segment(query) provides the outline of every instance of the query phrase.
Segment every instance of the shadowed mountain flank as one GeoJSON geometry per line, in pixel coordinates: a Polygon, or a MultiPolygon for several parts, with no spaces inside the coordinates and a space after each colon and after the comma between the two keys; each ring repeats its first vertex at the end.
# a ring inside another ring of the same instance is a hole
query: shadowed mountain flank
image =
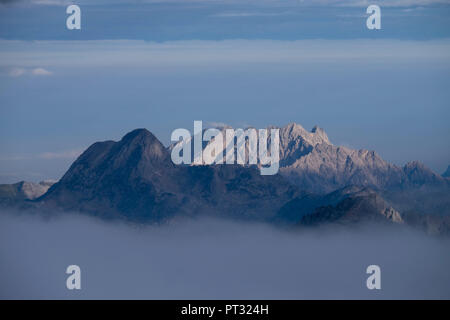
{"type": "Polygon", "coordinates": [[[131,220],[162,221],[177,215],[217,214],[221,216],[260,219],[266,218],[274,213],[287,201],[298,193],[297,189],[280,176],[261,176],[258,170],[253,167],[248,168],[237,165],[209,166],[176,166],[172,163],[169,151],[146,129],[137,129],[127,134],[118,142],[109,141],[95,143],[78,158],[63,177],[49,192],[39,199],[39,203],[46,207],[55,207],[76,211],[90,212],[105,218],[124,217],[131,220]]]}

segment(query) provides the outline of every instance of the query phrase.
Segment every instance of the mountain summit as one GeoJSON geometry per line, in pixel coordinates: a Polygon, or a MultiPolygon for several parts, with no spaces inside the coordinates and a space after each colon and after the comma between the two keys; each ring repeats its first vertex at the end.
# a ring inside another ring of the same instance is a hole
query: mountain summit
{"type": "MultiPolygon", "coordinates": [[[[401,204],[403,212],[411,209],[408,203],[412,195],[416,197],[418,188],[442,185],[448,187],[448,180],[438,176],[419,162],[412,162],[401,168],[386,162],[373,151],[352,149],[333,145],[324,130],[316,126],[309,132],[299,125],[292,123],[280,129],[280,152],[281,166],[280,173],[272,176],[261,176],[256,166],[228,165],[174,165],[170,156],[170,148],[165,148],[153,134],[145,129],[136,129],[127,134],[119,141],[95,142],[74,162],[64,176],[42,196],[33,202],[38,207],[49,209],[83,212],[109,219],[120,218],[142,222],[162,222],[178,216],[210,215],[229,218],[307,224],[317,224],[327,220],[341,222],[371,220],[401,223],[404,217],[391,204],[395,202],[401,204]],[[409,190],[405,194],[397,190],[409,190]]],[[[428,208],[441,208],[448,212],[447,202],[441,201],[439,206],[421,200],[424,206],[420,212],[427,212],[428,208]]],[[[437,194],[435,189],[425,189],[431,193],[423,193],[422,197],[429,198],[428,194],[437,194]]],[[[446,196],[449,188],[440,188],[438,193],[446,196]]]]}
{"type": "Polygon", "coordinates": [[[62,179],[39,200],[47,205],[59,207],[69,210],[86,211],[105,217],[111,217],[120,216],[125,213],[132,219],[150,215],[156,220],[163,216],[170,215],[177,211],[182,201],[181,197],[177,195],[178,188],[175,168],[166,149],[154,135],[145,129],[137,129],[127,134],[118,142],[111,141],[99,142],[93,144],[74,162],[62,179]]]}
{"type": "Polygon", "coordinates": [[[424,184],[447,185],[443,178],[433,172],[417,161],[409,163],[402,168],[389,163],[382,159],[376,152],[362,149],[356,150],[341,146],[335,146],[329,140],[324,130],[316,126],[309,132],[300,125],[292,123],[280,129],[280,173],[303,190],[318,193],[326,193],[350,185],[365,187],[372,187],[379,190],[405,188],[420,186],[424,184]]]}
{"type": "MultiPolygon", "coordinates": [[[[278,128],[280,132],[280,168],[279,173],[302,190],[315,193],[325,194],[350,185],[362,187],[369,187],[379,190],[393,190],[418,187],[425,185],[447,186],[448,182],[440,176],[434,173],[420,162],[414,161],[407,164],[403,167],[399,167],[384,160],[374,151],[362,149],[357,150],[342,146],[335,146],[329,139],[327,133],[321,128],[315,125],[310,132],[297,123],[291,123],[283,127],[268,127],[268,129],[278,128]]],[[[222,152],[226,147],[225,142],[222,152]]]]}
{"type": "Polygon", "coordinates": [[[146,129],[138,129],[126,134],[119,142],[109,141],[94,143],[75,161],[60,181],[38,200],[39,204],[48,208],[61,208],[65,210],[88,212],[106,218],[124,217],[131,220],[144,221],[164,221],[176,215],[211,214],[220,216],[258,219],[262,220],[274,215],[283,204],[298,194],[299,190],[279,175],[272,177],[260,175],[256,167],[249,168],[238,165],[194,166],[175,166],[171,160],[169,150],[162,145],[158,139],[146,129]]]}

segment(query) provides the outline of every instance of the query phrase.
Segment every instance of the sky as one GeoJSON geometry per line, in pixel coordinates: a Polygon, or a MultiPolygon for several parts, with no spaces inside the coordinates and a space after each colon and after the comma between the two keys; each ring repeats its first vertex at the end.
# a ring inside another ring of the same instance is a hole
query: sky
{"type": "Polygon", "coordinates": [[[368,1],[251,1],[122,1],[91,1],[19,0],[0,2],[0,183],[10,183],[22,180],[36,181],[60,178],[77,156],[94,141],[119,139],[130,130],[145,126],[167,145],[172,131],[181,127],[193,130],[193,120],[226,123],[236,127],[254,126],[259,128],[296,122],[309,129],[317,124],[325,130],[334,144],[377,151],[385,159],[399,165],[417,159],[440,174],[450,165],[449,89],[450,73],[450,1],[417,0],[373,1],[381,7],[381,30],[367,30],[366,25],[368,1]],[[67,30],[65,8],[70,3],[80,4],[82,14],[81,30],[67,30]]]}

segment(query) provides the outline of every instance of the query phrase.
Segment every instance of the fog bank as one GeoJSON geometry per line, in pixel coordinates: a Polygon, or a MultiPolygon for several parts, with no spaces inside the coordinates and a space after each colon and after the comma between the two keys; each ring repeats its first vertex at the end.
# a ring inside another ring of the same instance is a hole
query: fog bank
{"type": "Polygon", "coordinates": [[[356,229],[319,229],[290,232],[261,224],[251,224],[209,219],[181,220],[165,226],[140,226],[114,222],[106,222],[80,215],[63,215],[50,219],[2,211],[0,215],[0,299],[37,299],[50,298],[67,299],[90,298],[181,299],[343,299],[348,298],[369,299],[450,298],[450,240],[434,238],[409,229],[397,229],[368,226],[356,229]],[[72,264],[80,265],[82,289],[69,291],[66,287],[66,267],[72,264]],[[381,290],[367,290],[365,269],[373,263],[381,267],[381,290]]]}

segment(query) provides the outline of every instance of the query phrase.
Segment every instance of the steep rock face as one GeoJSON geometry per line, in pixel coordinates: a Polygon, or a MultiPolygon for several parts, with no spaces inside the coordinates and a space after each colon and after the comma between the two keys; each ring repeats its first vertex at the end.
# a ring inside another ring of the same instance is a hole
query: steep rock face
{"type": "MultiPolygon", "coordinates": [[[[447,180],[437,175],[417,161],[409,163],[402,168],[383,160],[376,152],[362,149],[356,150],[341,146],[336,146],[332,144],[324,130],[316,126],[310,131],[305,130],[300,124],[291,123],[279,129],[280,137],[280,173],[301,189],[311,193],[325,194],[350,185],[380,189],[399,189],[419,187],[425,184],[442,186],[449,185],[447,180]]],[[[220,159],[225,154],[226,144],[224,139],[223,146],[219,152],[220,159]]],[[[246,148],[245,163],[248,163],[248,142],[246,139],[246,148]]],[[[225,138],[225,130],[231,127],[218,128],[225,138]]],[[[208,142],[203,142],[203,150],[207,147],[208,142]]],[[[266,129],[278,128],[273,126],[266,129]]],[[[172,150],[173,145],[168,149],[172,150]]]]}
{"type": "Polygon", "coordinates": [[[56,181],[47,180],[37,183],[23,181],[16,184],[18,192],[23,194],[26,199],[31,200],[35,199],[39,197],[45,193],[55,182],[56,181]]]}
{"type": "Polygon", "coordinates": [[[441,184],[439,183],[445,184],[442,178],[438,175],[433,172],[424,165],[417,161],[413,161],[406,164],[402,169],[408,183],[413,186],[420,186],[426,184],[441,184]]]}
{"type": "Polygon", "coordinates": [[[299,125],[291,124],[280,129],[280,173],[302,189],[311,192],[324,194],[349,185],[354,185],[379,189],[393,189],[417,187],[426,184],[430,184],[444,186],[449,185],[447,181],[433,172],[417,161],[409,163],[402,168],[396,166],[385,161],[374,151],[352,149],[333,145],[324,131],[316,126],[309,133],[299,125]]]}
{"type": "Polygon", "coordinates": [[[13,184],[4,184],[0,185],[0,203],[9,204],[14,204],[21,201],[28,200],[32,200],[37,198],[44,194],[55,182],[50,180],[46,180],[38,183],[23,181],[13,184]]]}
{"type": "Polygon", "coordinates": [[[310,153],[317,144],[324,144],[331,145],[327,135],[321,128],[315,126],[311,132],[309,132],[300,125],[295,123],[289,123],[287,126],[280,128],[280,167],[287,167],[293,165],[300,158],[310,153]]]}
{"type": "Polygon", "coordinates": [[[384,199],[375,192],[369,190],[365,190],[361,192],[346,198],[334,206],[330,205],[317,208],[312,214],[309,214],[302,217],[299,224],[308,226],[328,223],[349,224],[364,222],[382,222],[397,223],[401,224],[404,223],[402,216],[393,208],[388,205],[384,199]]]}
{"type": "Polygon", "coordinates": [[[361,150],[354,150],[344,147],[339,147],[322,143],[314,146],[310,152],[298,159],[292,165],[281,168],[281,173],[286,176],[294,183],[304,189],[319,193],[327,192],[350,185],[369,186],[371,187],[382,188],[389,185],[400,185],[404,179],[400,169],[386,162],[382,159],[373,151],[361,150]]]}
{"type": "Polygon", "coordinates": [[[326,217],[325,212],[331,213],[328,217],[333,221],[334,215],[338,215],[337,210],[340,209],[342,215],[348,214],[351,209],[356,217],[356,213],[362,219],[375,212],[382,215],[380,218],[381,220],[386,219],[395,222],[402,222],[400,214],[397,210],[393,209],[390,203],[374,190],[368,187],[349,186],[324,195],[304,193],[285,204],[279,211],[273,221],[285,224],[299,223],[303,219],[318,219],[326,217]],[[354,206],[356,199],[367,203],[374,204],[368,211],[368,206],[354,206]],[[343,206],[343,203],[347,203],[347,206],[343,206]],[[349,201],[346,199],[354,199],[349,201]],[[352,205],[348,205],[350,202],[352,205]]]}
{"type": "Polygon", "coordinates": [[[208,166],[176,166],[172,163],[169,152],[150,132],[144,129],[137,129],[126,135],[118,142],[109,141],[96,143],[87,149],[73,164],[63,178],[42,197],[38,201],[42,206],[77,211],[89,212],[105,218],[124,217],[128,219],[142,221],[163,221],[179,215],[213,214],[232,217],[264,219],[273,214],[286,202],[296,195],[298,191],[280,176],[263,177],[255,167],[247,168],[238,165],[208,166]]]}
{"type": "Polygon", "coordinates": [[[187,200],[180,194],[176,181],[177,172],[165,147],[148,131],[144,129],[137,129],[127,134],[118,142],[109,141],[95,143],[90,147],[75,161],[67,172],[57,184],[52,187],[46,195],[38,200],[48,206],[52,205],[68,210],[87,211],[105,217],[114,217],[124,215],[130,218],[159,220],[166,216],[171,216],[177,211],[182,202],[187,200]]]}
{"type": "Polygon", "coordinates": [[[274,218],[274,222],[278,223],[287,224],[298,223],[304,215],[313,213],[316,208],[326,206],[334,206],[343,200],[351,196],[358,194],[362,194],[363,190],[361,187],[353,186],[349,186],[339,189],[328,194],[322,195],[305,192],[303,192],[297,197],[288,202],[279,210],[274,218]]]}
{"type": "Polygon", "coordinates": [[[380,193],[368,187],[349,186],[324,195],[319,195],[304,192],[284,205],[278,212],[272,221],[278,224],[306,226],[317,226],[331,223],[344,225],[362,222],[376,222],[396,224],[406,224],[430,234],[437,235],[450,235],[449,190],[444,188],[426,187],[416,188],[392,192],[384,191],[380,193]]]}

